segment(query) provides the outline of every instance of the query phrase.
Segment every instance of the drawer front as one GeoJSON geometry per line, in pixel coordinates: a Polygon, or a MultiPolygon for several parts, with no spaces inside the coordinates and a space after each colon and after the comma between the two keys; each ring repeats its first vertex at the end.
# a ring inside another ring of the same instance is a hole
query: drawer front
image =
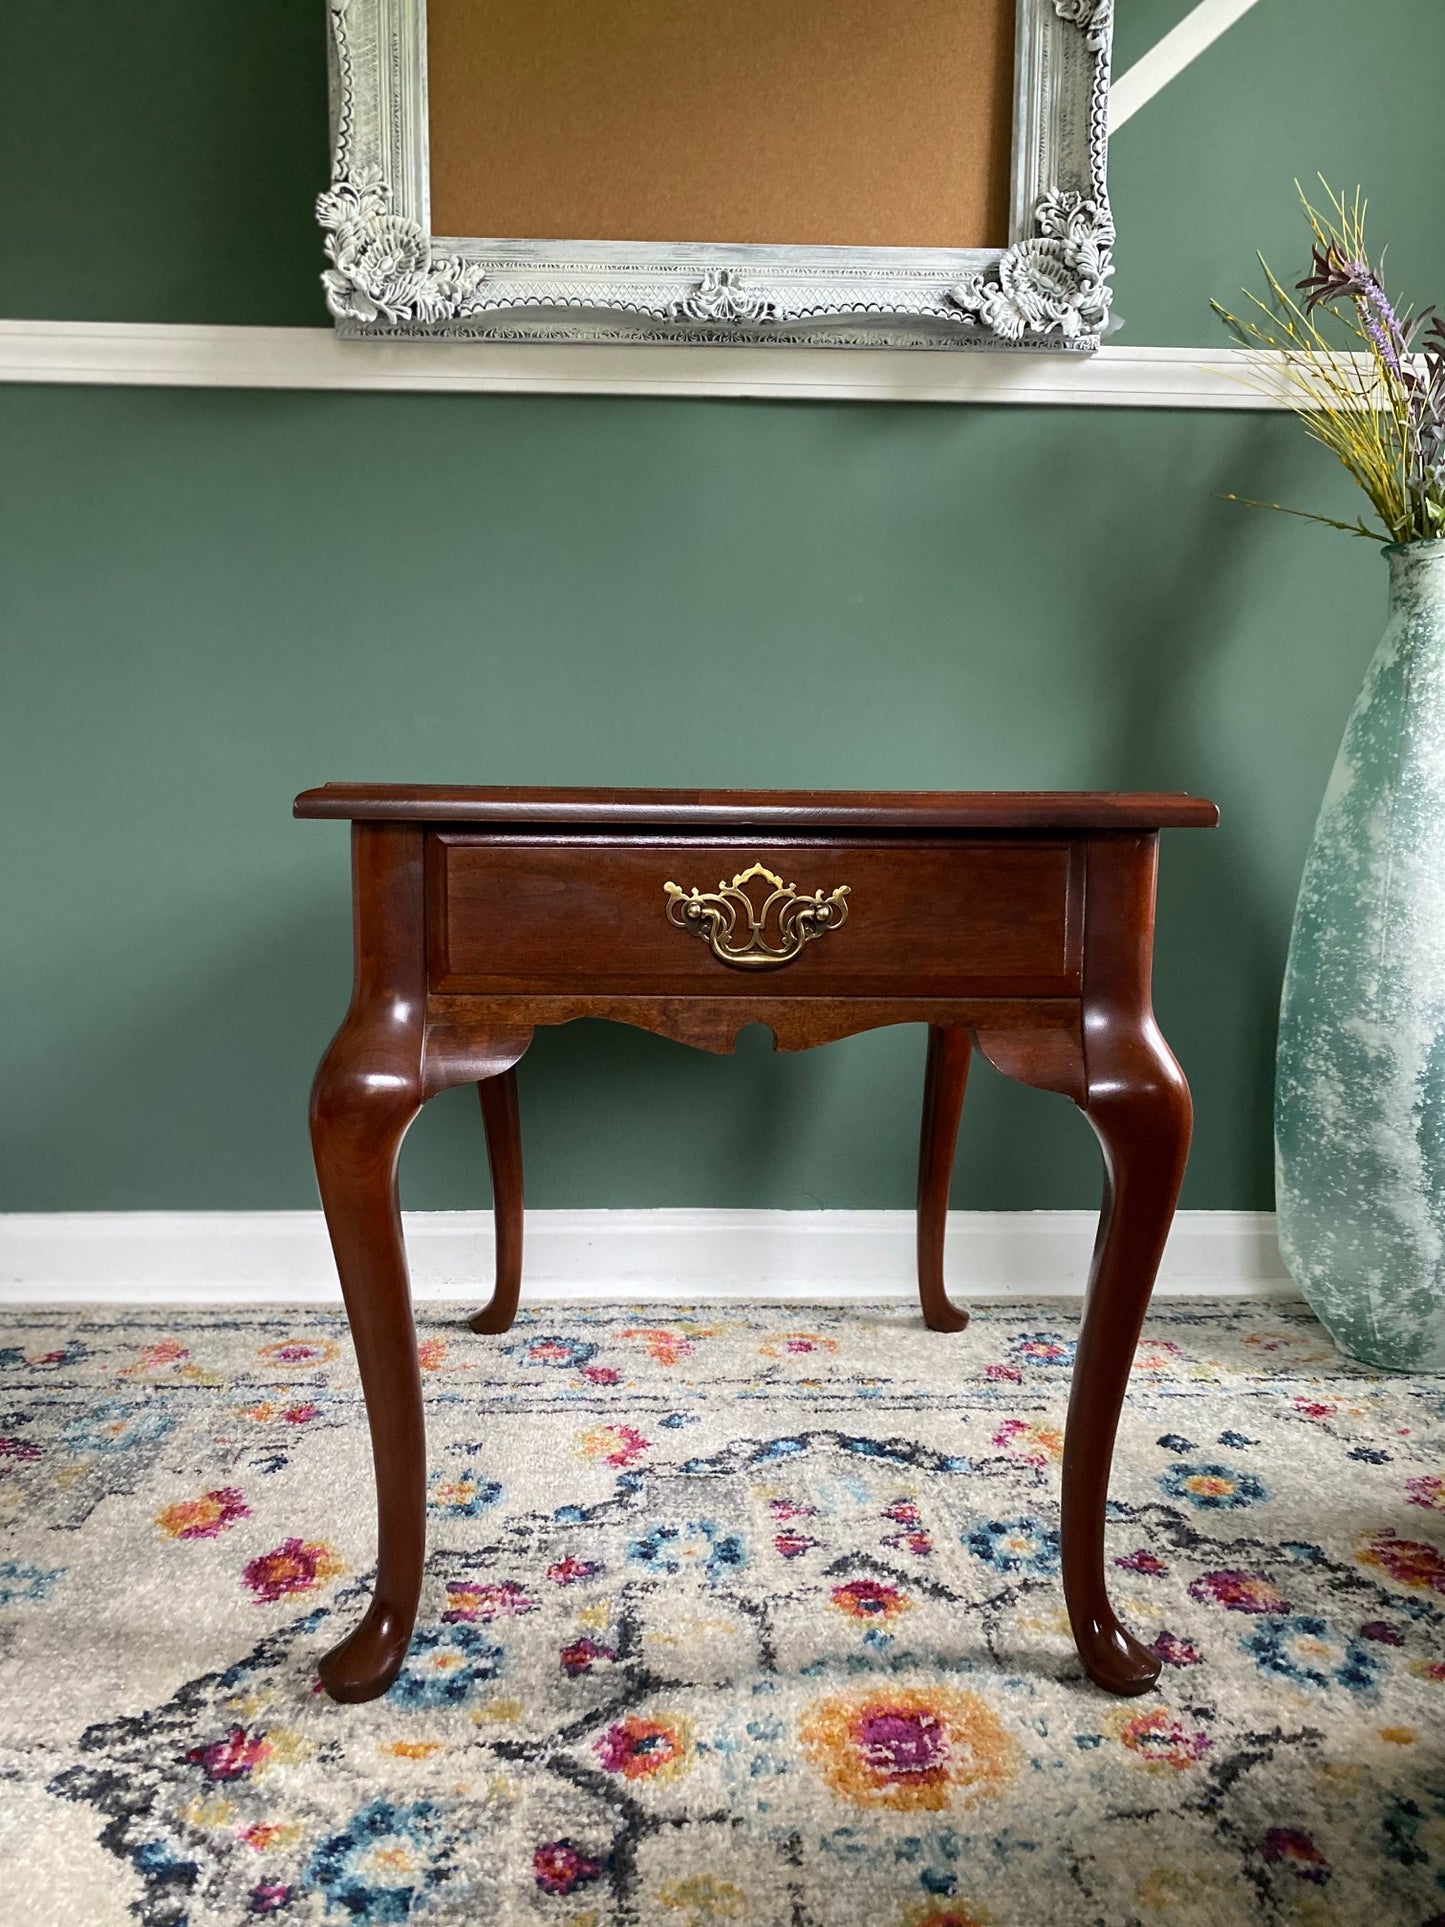
{"type": "Polygon", "coordinates": [[[428,933],[431,986],[441,993],[510,994],[853,996],[1067,995],[1077,991],[1082,872],[1078,849],[1067,841],[983,839],[951,842],[747,843],[701,839],[601,844],[560,838],[524,840],[433,833],[428,851],[428,933]]]}

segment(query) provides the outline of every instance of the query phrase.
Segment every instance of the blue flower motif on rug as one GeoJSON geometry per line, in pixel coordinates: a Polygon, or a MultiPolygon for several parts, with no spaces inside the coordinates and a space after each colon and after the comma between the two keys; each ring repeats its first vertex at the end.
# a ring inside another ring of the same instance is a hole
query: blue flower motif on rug
{"type": "Polygon", "coordinates": [[[697,1520],[682,1526],[661,1524],[628,1544],[627,1553],[630,1562],[656,1572],[676,1574],[689,1567],[702,1570],[714,1582],[725,1573],[739,1569],[747,1562],[742,1539],[710,1520],[697,1520]]]}
{"type": "Polygon", "coordinates": [[[554,1334],[543,1334],[506,1347],[506,1352],[521,1364],[547,1367],[564,1370],[576,1370],[590,1362],[596,1355],[597,1345],[576,1338],[554,1334]]]}
{"type": "Polygon", "coordinates": [[[504,1489],[499,1481],[483,1478],[468,1469],[456,1472],[440,1470],[430,1476],[428,1488],[428,1507],[445,1517],[474,1519],[497,1504],[504,1489]]]}
{"type": "Polygon", "coordinates": [[[459,1624],[420,1629],[414,1634],[406,1661],[389,1694],[397,1704],[412,1708],[440,1706],[464,1702],[481,1682],[494,1680],[503,1668],[504,1650],[475,1627],[459,1624]]]}
{"type": "Polygon", "coordinates": [[[1301,1685],[1321,1689],[1337,1684],[1357,1693],[1369,1692],[1384,1671],[1383,1658],[1357,1638],[1339,1635],[1321,1618],[1308,1614],[1264,1621],[1241,1641],[1262,1669],[1301,1685]]]}
{"type": "Polygon", "coordinates": [[[451,1852],[450,1814],[429,1800],[402,1805],[378,1798],[354,1814],[344,1831],[323,1841],[313,1853],[307,1880],[325,1896],[327,1914],[338,1912],[358,1921],[382,1924],[406,1922],[427,1893],[449,1877],[451,1852]]]}
{"type": "Polygon", "coordinates": [[[0,1347],[0,1371],[58,1371],[82,1363],[88,1356],[87,1346],[78,1339],[72,1339],[57,1347],[30,1351],[21,1346],[0,1347]]]}
{"type": "Polygon", "coordinates": [[[1210,1463],[1182,1463],[1173,1466],[1160,1476],[1159,1485],[1169,1497],[1185,1500],[1197,1509],[1206,1511],[1238,1509],[1263,1501],[1269,1496],[1263,1481],[1251,1473],[1234,1471],[1222,1465],[1210,1463]]]}
{"type": "Polygon", "coordinates": [[[1073,1364],[1078,1343],[1055,1332],[1040,1331],[1020,1334],[1011,1339],[1008,1346],[1009,1356],[1023,1364],[1049,1366],[1068,1366],[1073,1364]]]}
{"type": "Polygon", "coordinates": [[[63,1574],[65,1568],[43,1569],[37,1566],[16,1561],[0,1561],[0,1608],[8,1608],[16,1605],[38,1603],[47,1597],[55,1583],[63,1574]]]}
{"type": "Polygon", "coordinates": [[[1003,1520],[991,1520],[975,1528],[964,1536],[964,1542],[972,1553],[1001,1574],[1044,1576],[1058,1573],[1060,1563],[1060,1536],[1057,1530],[1047,1527],[1036,1517],[1022,1515],[1003,1520]]]}
{"type": "Polygon", "coordinates": [[[79,1453],[115,1453],[163,1439],[174,1427],[175,1419],[160,1400],[135,1404],[113,1399],[81,1413],[65,1427],[62,1437],[72,1450],[79,1453]]]}

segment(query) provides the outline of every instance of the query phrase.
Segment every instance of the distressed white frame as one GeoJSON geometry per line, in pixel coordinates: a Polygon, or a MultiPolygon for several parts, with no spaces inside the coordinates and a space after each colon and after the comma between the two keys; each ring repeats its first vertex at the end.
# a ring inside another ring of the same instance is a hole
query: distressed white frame
{"type": "Polygon", "coordinates": [[[1003,248],[961,250],[699,243],[658,244],[433,236],[430,231],[425,0],[330,0],[333,182],[317,203],[329,262],[322,281],[340,335],[352,337],[450,337],[479,341],[764,343],[781,346],[1094,349],[1108,326],[1114,231],[1105,188],[1112,0],[1018,0],[1009,243],[1003,248]]]}

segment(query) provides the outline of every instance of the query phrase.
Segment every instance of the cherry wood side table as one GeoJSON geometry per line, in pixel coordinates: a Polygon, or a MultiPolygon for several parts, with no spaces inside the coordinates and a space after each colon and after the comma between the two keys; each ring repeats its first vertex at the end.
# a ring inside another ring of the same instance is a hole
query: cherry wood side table
{"type": "Polygon", "coordinates": [[[950,1171],[972,1049],[1013,1080],[1066,1095],[1085,1112],[1101,1143],[1107,1183],[1071,1388],[1062,1471],[1062,1578],[1074,1639],[1090,1677],[1116,1695],[1146,1691],[1160,1664],[1120,1623],[1106,1593],[1103,1522],[1114,1441],[1131,1361],[1176,1203],[1192,1128],[1189,1089],[1153,1018],[1150,989],[1158,829],[1216,824],[1215,805],[1183,794],[616,791],[328,785],[297,797],[295,815],[352,822],[355,977],[351,1006],[315,1077],[310,1118],[319,1185],[356,1349],[371,1433],[378,1498],[378,1571],[362,1623],[320,1662],[323,1685],[339,1701],[381,1695],[402,1666],[414,1626],[424,1561],[426,1472],[422,1398],[396,1184],[399,1144],[424,1100],[452,1084],[478,1084],[494,1189],[497,1270],[492,1301],[470,1321],[477,1332],[502,1333],[515,1316],[521,1275],[523,1185],[514,1069],[538,1027],[590,1016],[630,1023],[711,1051],[731,1051],[743,1025],[764,1022],[783,1050],[799,1050],[886,1024],[928,1024],[917,1212],[918,1279],[925,1322],[957,1332],[967,1321],[944,1294],[942,1256],[950,1171]]]}

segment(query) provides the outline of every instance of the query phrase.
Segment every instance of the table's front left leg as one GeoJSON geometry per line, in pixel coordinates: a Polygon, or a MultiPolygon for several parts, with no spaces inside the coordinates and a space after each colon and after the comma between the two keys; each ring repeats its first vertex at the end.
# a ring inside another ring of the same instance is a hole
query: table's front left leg
{"type": "Polygon", "coordinates": [[[312,1133],[317,1176],[355,1348],[370,1429],[377,1490],[377,1572],[373,1596],[360,1625],[318,1663],[322,1683],[333,1699],[348,1702],[372,1699],[387,1691],[404,1660],[415,1622],[425,1555],[426,1465],[421,1383],[396,1183],[399,1145],[421,1102],[415,1089],[397,1091],[356,1068],[336,1067],[329,1056],[319,1071],[313,1100],[312,1133]]]}
{"type": "Polygon", "coordinates": [[[363,1701],[386,1692],[403,1663],[413,1630],[421,1586],[425,1547],[426,1462],[421,1384],[397,1191],[397,1162],[403,1136],[422,1103],[425,1022],[423,847],[421,831],[399,823],[357,823],[352,836],[355,939],[355,984],[350,1009],[318,1070],[311,1094],[311,1131],[317,1176],[357,1357],[371,1437],[377,1493],[378,1555],[374,1595],[359,1626],[319,1662],[322,1684],[337,1701],[363,1701]]]}

